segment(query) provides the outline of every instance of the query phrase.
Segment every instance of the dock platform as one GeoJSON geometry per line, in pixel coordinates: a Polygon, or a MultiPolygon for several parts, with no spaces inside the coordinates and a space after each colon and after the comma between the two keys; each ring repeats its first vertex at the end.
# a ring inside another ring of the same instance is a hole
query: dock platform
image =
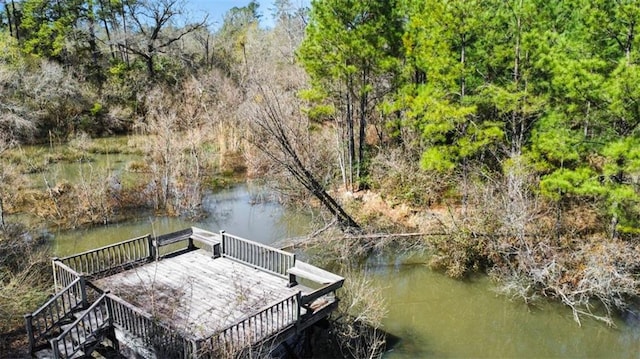
{"type": "Polygon", "coordinates": [[[293,254],[223,232],[215,233],[195,228],[155,237],[147,235],[82,253],[52,260],[56,295],[35,312],[25,316],[31,352],[50,351],[53,358],[71,358],[89,354],[108,343],[118,352],[121,345],[134,352],[136,357],[208,358],[233,357],[239,352],[259,348],[274,348],[330,314],[337,306],[336,292],[343,284],[344,278],[299,260],[293,254]]]}

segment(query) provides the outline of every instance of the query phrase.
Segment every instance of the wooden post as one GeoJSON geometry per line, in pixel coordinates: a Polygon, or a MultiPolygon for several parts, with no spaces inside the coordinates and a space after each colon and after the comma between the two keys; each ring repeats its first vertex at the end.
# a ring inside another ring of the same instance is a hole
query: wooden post
{"type": "MultiPolygon", "coordinates": [[[[288,287],[292,287],[298,284],[297,281],[296,275],[289,273],[289,282],[288,287]]],[[[296,253],[292,254],[292,258],[291,263],[290,262],[291,267],[285,269],[285,274],[291,268],[295,267],[296,257],[296,253]]]]}
{"type": "Polygon", "coordinates": [[[52,257],[52,268],[53,272],[54,288],[55,293],[59,292],[58,291],[58,280],[57,275],[56,264],[55,262],[59,261],[59,259],[58,257],[54,257],[53,259],[52,257]]]}
{"type": "Polygon", "coordinates": [[[289,282],[287,286],[290,288],[295,286],[299,283],[297,283],[297,279],[295,274],[289,273],[289,282]]]}
{"type": "Polygon", "coordinates": [[[154,260],[156,259],[156,255],[153,237],[152,237],[150,233],[147,237],[149,250],[149,260],[154,260]]]}
{"type": "Polygon", "coordinates": [[[89,305],[86,290],[86,280],[84,276],[80,276],[79,279],[80,279],[79,283],[80,285],[81,295],[82,305],[83,309],[86,309],[89,305]]]}
{"type": "Polygon", "coordinates": [[[60,351],[58,346],[58,342],[57,338],[54,338],[49,340],[53,355],[53,359],[60,359],[60,351]]]}
{"type": "Polygon", "coordinates": [[[226,253],[225,241],[224,239],[226,230],[222,230],[220,231],[221,243],[221,255],[225,255],[226,253]]]}
{"type": "Polygon", "coordinates": [[[301,316],[301,300],[302,292],[300,291],[296,293],[296,310],[295,317],[296,321],[295,322],[296,334],[300,333],[299,329],[300,325],[299,324],[301,316]]]}
{"type": "Polygon", "coordinates": [[[32,312],[24,315],[26,328],[27,332],[29,349],[29,354],[32,354],[34,350],[35,346],[35,340],[33,332],[32,312]]]}
{"type": "Polygon", "coordinates": [[[108,294],[110,294],[110,290],[108,290],[104,293],[106,294],[105,301],[107,309],[109,328],[107,335],[107,337],[110,341],[114,350],[118,353],[120,353],[119,340],[118,342],[117,338],[114,325],[114,319],[113,303],[111,299],[108,294]]]}
{"type": "Polygon", "coordinates": [[[152,252],[152,259],[156,261],[158,261],[160,256],[159,253],[159,244],[157,238],[157,236],[153,236],[149,235],[151,254],[152,252]]]}

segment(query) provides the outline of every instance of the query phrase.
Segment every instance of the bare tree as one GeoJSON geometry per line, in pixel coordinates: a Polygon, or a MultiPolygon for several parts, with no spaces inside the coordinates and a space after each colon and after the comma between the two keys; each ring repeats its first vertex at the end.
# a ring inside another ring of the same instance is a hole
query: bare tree
{"type": "Polygon", "coordinates": [[[301,126],[299,119],[292,119],[291,117],[298,116],[303,117],[298,108],[291,99],[284,103],[286,96],[279,97],[274,93],[260,90],[260,103],[255,107],[251,125],[251,142],[275,163],[281,165],[300,184],[316,197],[331,214],[337,218],[339,224],[346,230],[360,230],[359,226],[330,194],[326,191],[324,187],[309,169],[309,165],[304,163],[302,152],[308,153],[314,150],[300,145],[301,140],[306,137],[302,131],[309,126],[301,126]],[[297,122],[299,126],[291,125],[297,122]],[[290,108],[285,108],[286,104],[290,108]]]}
{"type": "Polygon", "coordinates": [[[136,30],[126,33],[121,45],[128,50],[144,59],[150,79],[155,79],[154,63],[158,54],[165,52],[174,43],[186,35],[204,27],[207,19],[206,17],[197,22],[187,24],[180,28],[176,25],[176,21],[185,17],[184,1],[180,0],[126,0],[125,5],[131,22],[136,30]],[[134,36],[138,38],[129,38],[134,36]]]}

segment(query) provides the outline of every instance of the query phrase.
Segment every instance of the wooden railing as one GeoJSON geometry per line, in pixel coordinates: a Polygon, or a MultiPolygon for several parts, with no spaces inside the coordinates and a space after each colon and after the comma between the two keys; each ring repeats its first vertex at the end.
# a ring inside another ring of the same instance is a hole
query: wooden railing
{"type": "Polygon", "coordinates": [[[71,268],[80,274],[89,276],[101,273],[114,269],[123,267],[152,259],[151,238],[149,234],[122,242],[77,254],[59,259],[63,263],[71,268]]]}
{"type": "Polygon", "coordinates": [[[303,328],[312,302],[321,296],[328,294],[342,286],[343,278],[301,262],[296,263],[296,255],[222,232],[218,235],[200,230],[189,229],[155,237],[147,235],[53,261],[54,280],[56,291],[61,291],[37,311],[25,317],[31,350],[56,328],[61,328],[60,322],[70,312],[89,306],[84,277],[91,276],[87,280],[119,269],[162,258],[162,251],[187,250],[195,248],[194,239],[211,246],[214,258],[220,255],[289,280],[295,286],[297,276],[320,283],[322,287],[304,296],[299,292],[242,319],[217,332],[209,338],[197,340],[179,330],[165,325],[149,314],[114,295],[105,292],[91,305],[84,315],[50,342],[56,358],[72,356],[85,349],[83,345],[94,342],[96,333],[115,327],[139,339],[141,347],[148,348],[157,357],[186,358],[199,357],[214,358],[263,343],[271,337],[303,328]]]}
{"type": "Polygon", "coordinates": [[[222,240],[222,255],[266,271],[285,278],[288,278],[287,270],[295,265],[295,254],[287,252],[264,245],[222,232],[221,234],[222,240]]]}
{"type": "Polygon", "coordinates": [[[77,310],[88,306],[84,278],[78,277],[65,288],[54,296],[41,307],[33,313],[25,315],[25,321],[29,344],[29,352],[32,353],[36,347],[47,342],[42,340],[53,331],[52,330],[58,327],[59,323],[68,318],[70,314],[77,310]]]}
{"type": "Polygon", "coordinates": [[[58,258],[54,258],[52,262],[53,269],[54,285],[54,289],[56,293],[67,287],[76,280],[82,276],[79,273],[63,263],[58,258]]]}
{"type": "Polygon", "coordinates": [[[288,272],[290,276],[290,282],[297,283],[298,278],[303,278],[321,285],[322,286],[301,297],[301,305],[304,307],[319,298],[333,292],[342,287],[344,282],[344,278],[335,274],[301,261],[297,261],[294,267],[290,268],[288,272]]]}
{"type": "Polygon", "coordinates": [[[293,327],[298,321],[300,317],[300,293],[297,293],[285,299],[237,322],[219,331],[211,337],[196,342],[197,358],[216,358],[235,353],[245,348],[261,343],[273,336],[284,332],[289,328],[293,327]]]}
{"type": "Polygon", "coordinates": [[[110,313],[106,299],[106,294],[103,294],[100,298],[89,307],[87,311],[58,336],[50,341],[54,359],[65,358],[71,358],[91,343],[95,343],[101,341],[100,332],[108,330],[111,325],[110,313]]]}
{"type": "Polygon", "coordinates": [[[163,358],[190,358],[193,347],[193,343],[181,336],[177,330],[165,326],[155,319],[149,314],[130,304],[119,297],[109,294],[106,298],[110,305],[113,325],[119,329],[128,333],[142,340],[145,348],[153,350],[154,357],[163,358]]]}

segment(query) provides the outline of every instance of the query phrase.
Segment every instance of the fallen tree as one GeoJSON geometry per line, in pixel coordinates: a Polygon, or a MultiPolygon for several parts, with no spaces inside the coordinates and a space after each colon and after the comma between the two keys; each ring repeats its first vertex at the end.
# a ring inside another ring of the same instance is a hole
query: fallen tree
{"type": "Polygon", "coordinates": [[[355,221],[330,194],[311,171],[305,162],[311,160],[312,156],[304,157],[300,154],[304,151],[307,155],[313,151],[310,143],[301,140],[308,137],[303,133],[309,130],[304,121],[304,117],[293,99],[275,96],[275,93],[260,89],[259,94],[260,101],[255,103],[251,120],[249,141],[272,161],[281,166],[300,184],[310,192],[337,220],[342,229],[349,232],[359,231],[360,227],[355,221]],[[298,115],[300,118],[291,118],[298,115]]]}

